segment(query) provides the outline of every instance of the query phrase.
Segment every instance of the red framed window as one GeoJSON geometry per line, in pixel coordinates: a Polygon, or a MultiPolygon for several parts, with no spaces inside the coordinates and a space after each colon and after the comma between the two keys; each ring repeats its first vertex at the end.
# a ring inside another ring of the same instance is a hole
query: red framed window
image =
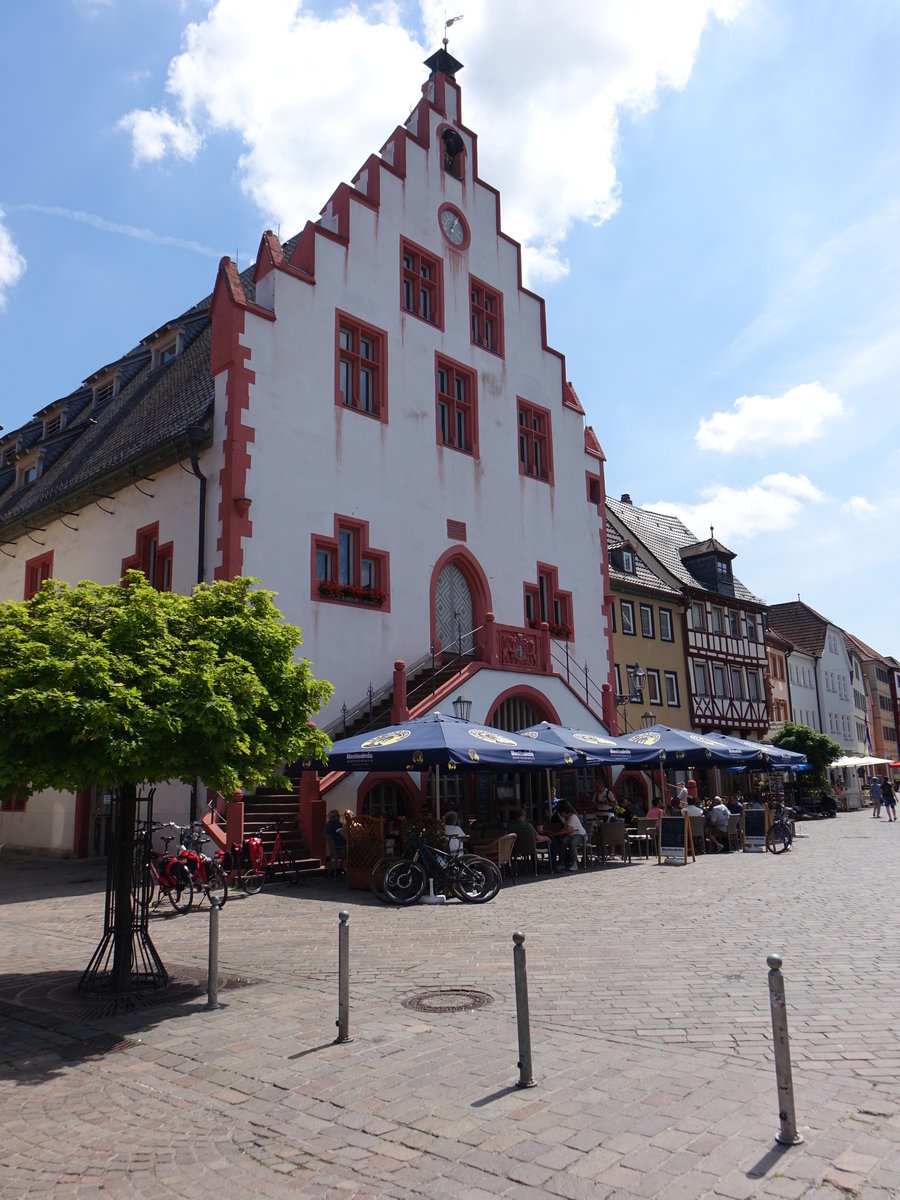
{"type": "Polygon", "coordinates": [[[572,592],[560,590],[558,582],[558,569],[550,565],[539,563],[537,570],[537,583],[524,583],[524,607],[526,624],[532,628],[538,628],[544,620],[549,624],[551,636],[568,640],[574,638],[574,627],[572,597],[572,592]]]}
{"type": "Polygon", "coordinates": [[[134,569],[142,571],[154,588],[160,591],[172,591],[173,542],[161,544],[159,540],[159,522],[137,530],[135,542],[135,554],[122,560],[121,571],[123,577],[127,570],[134,569]]]}
{"type": "Polygon", "coordinates": [[[24,599],[28,600],[40,591],[43,582],[52,577],[53,567],[53,551],[28,559],[25,565],[25,578],[24,599]]]}
{"type": "Polygon", "coordinates": [[[401,239],[401,305],[404,310],[438,327],[443,327],[443,260],[406,239],[401,239]]]}
{"type": "Polygon", "coordinates": [[[311,551],[312,599],[319,601],[360,605],[390,611],[389,553],[369,546],[369,522],[337,514],[334,518],[334,529],[331,535],[312,534],[311,551]]]}
{"type": "Polygon", "coordinates": [[[549,410],[519,398],[517,402],[519,447],[519,473],[553,484],[551,419],[549,410]]]}
{"type": "Polygon", "coordinates": [[[364,323],[346,313],[338,312],[336,320],[336,366],[335,405],[352,409],[386,422],[386,384],[387,336],[384,331],[364,323]]]}
{"type": "Polygon", "coordinates": [[[470,327],[472,343],[503,357],[504,352],[503,325],[503,294],[470,275],[470,327]]]}
{"type": "Polygon", "coordinates": [[[436,419],[438,444],[478,456],[477,374],[474,370],[436,354],[436,419]]]}

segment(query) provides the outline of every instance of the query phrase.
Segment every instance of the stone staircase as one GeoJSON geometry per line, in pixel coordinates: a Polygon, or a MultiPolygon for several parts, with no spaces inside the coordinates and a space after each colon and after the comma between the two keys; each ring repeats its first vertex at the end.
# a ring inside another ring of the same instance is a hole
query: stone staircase
{"type": "MultiPolygon", "coordinates": [[[[474,661],[473,655],[458,655],[454,653],[443,655],[439,658],[434,669],[428,664],[407,679],[407,705],[411,711],[474,661]]],[[[390,725],[393,697],[389,689],[385,689],[386,694],[372,704],[371,713],[367,707],[355,717],[348,720],[345,727],[341,724],[329,727],[329,735],[335,740],[378,729],[390,725]]],[[[448,711],[452,713],[452,708],[448,702],[448,711]]]]}
{"type": "Polygon", "coordinates": [[[275,831],[259,834],[260,829],[280,823],[284,845],[293,855],[301,876],[317,875],[323,871],[322,861],[311,856],[306,837],[299,820],[297,791],[280,791],[258,790],[253,794],[244,794],[244,837],[261,836],[266,855],[270,855],[275,837],[275,831]]]}

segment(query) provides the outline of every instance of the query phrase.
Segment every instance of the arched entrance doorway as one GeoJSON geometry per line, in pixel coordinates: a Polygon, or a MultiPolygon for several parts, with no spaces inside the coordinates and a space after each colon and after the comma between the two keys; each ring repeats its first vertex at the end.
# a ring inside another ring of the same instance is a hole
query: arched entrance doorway
{"type": "Polygon", "coordinates": [[[473,628],[475,624],[472,594],[465,576],[454,562],[449,562],[441,570],[436,581],[434,602],[435,608],[435,634],[445,650],[457,650],[464,654],[472,653],[474,646],[473,628]]]}

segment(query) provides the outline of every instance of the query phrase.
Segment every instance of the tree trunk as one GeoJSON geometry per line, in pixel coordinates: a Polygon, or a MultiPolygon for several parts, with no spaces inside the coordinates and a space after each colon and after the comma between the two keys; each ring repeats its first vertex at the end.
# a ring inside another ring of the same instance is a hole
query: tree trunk
{"type": "Polygon", "coordinates": [[[133,954],[133,909],[132,905],[135,847],[136,789],[133,784],[123,784],[117,791],[117,833],[114,850],[116,854],[115,873],[115,896],[112,986],[115,993],[128,990],[131,978],[133,954]]]}

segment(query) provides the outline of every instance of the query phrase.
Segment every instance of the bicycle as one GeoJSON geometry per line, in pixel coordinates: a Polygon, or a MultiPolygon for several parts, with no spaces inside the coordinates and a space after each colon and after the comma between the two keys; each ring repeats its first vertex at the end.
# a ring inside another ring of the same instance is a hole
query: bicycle
{"type": "Polygon", "coordinates": [[[254,863],[263,855],[261,839],[247,836],[242,844],[233,843],[230,849],[217,851],[215,855],[215,863],[221,870],[230,886],[239,886],[248,896],[261,892],[265,882],[265,875],[256,869],[254,863]]]}
{"type": "Polygon", "coordinates": [[[220,908],[226,903],[228,896],[228,888],[225,874],[220,865],[211,857],[203,852],[203,846],[211,840],[204,836],[196,826],[178,827],[181,841],[179,859],[186,865],[194,884],[201,888],[204,896],[210,903],[214,898],[220,908]]]}
{"type": "Polygon", "coordinates": [[[775,819],[770,826],[766,834],[766,850],[776,854],[784,852],[791,849],[793,839],[792,818],[794,814],[794,809],[782,805],[775,819]]]}
{"type": "Polygon", "coordinates": [[[255,870],[264,876],[264,881],[268,883],[286,881],[294,884],[299,883],[300,873],[292,852],[283,842],[280,820],[271,825],[258,830],[259,836],[250,840],[255,846],[251,847],[251,861],[255,870]],[[270,833],[274,830],[275,838],[270,855],[267,857],[261,839],[262,834],[270,833]]]}
{"type": "Polygon", "coordinates": [[[376,863],[370,875],[370,886],[375,895],[392,903],[405,906],[415,903],[422,895],[430,878],[434,881],[435,889],[449,891],[462,901],[470,903],[484,903],[493,899],[499,891],[502,882],[499,868],[489,860],[473,854],[456,856],[427,844],[423,833],[413,843],[411,857],[395,859],[385,858],[376,863]]]}
{"type": "Polygon", "coordinates": [[[153,850],[151,834],[171,826],[156,823],[151,830],[143,829],[136,849],[139,857],[135,867],[143,873],[144,866],[147,870],[146,881],[147,906],[158,907],[163,898],[167,897],[176,913],[186,913],[191,907],[193,899],[193,883],[189,870],[176,854],[169,852],[169,845],[176,835],[163,836],[164,852],[153,850]]]}

